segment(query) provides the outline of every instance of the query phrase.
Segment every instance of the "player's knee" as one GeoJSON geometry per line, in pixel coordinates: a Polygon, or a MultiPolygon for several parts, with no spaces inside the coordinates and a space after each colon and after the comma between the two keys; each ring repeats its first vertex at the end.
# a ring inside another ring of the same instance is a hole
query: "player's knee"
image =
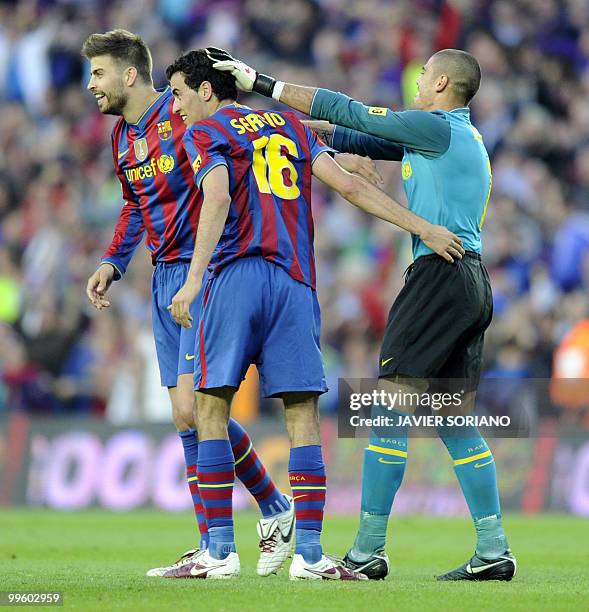
{"type": "Polygon", "coordinates": [[[283,396],[285,407],[285,414],[286,426],[292,447],[312,445],[318,445],[321,443],[320,436],[320,430],[318,408],[318,398],[317,394],[302,393],[290,393],[283,396]]]}
{"type": "Polygon", "coordinates": [[[227,426],[229,418],[231,400],[234,393],[234,389],[222,388],[196,392],[196,420],[199,440],[204,441],[214,439],[228,439],[227,426]]]}
{"type": "Polygon", "coordinates": [[[188,429],[195,429],[194,401],[182,402],[172,406],[172,410],[174,423],[178,431],[184,431],[188,429]]]}
{"type": "Polygon", "coordinates": [[[383,391],[396,399],[396,407],[401,413],[408,414],[413,414],[420,405],[421,397],[428,389],[428,383],[426,380],[405,375],[395,374],[379,379],[378,386],[378,391],[383,391]]]}
{"type": "Polygon", "coordinates": [[[179,375],[177,381],[177,386],[170,389],[170,397],[172,405],[172,412],[174,422],[178,431],[182,431],[195,428],[195,414],[194,410],[195,404],[195,400],[192,375],[179,375]]]}

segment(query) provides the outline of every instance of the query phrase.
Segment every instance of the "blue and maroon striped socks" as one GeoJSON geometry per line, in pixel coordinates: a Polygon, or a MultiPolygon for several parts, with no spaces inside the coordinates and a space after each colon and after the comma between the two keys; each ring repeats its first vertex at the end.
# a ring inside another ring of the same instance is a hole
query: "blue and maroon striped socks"
{"type": "Polygon", "coordinates": [[[228,426],[228,433],[235,460],[235,474],[256,500],[264,518],[270,517],[288,510],[289,504],[282,493],[278,490],[259,459],[249,435],[237,421],[230,419],[228,426]]]}
{"type": "Polygon", "coordinates": [[[186,431],[178,432],[183,446],[186,468],[186,476],[190,491],[194,507],[195,515],[197,521],[200,534],[200,542],[199,547],[203,549],[207,548],[209,538],[207,524],[198,487],[197,467],[198,455],[198,441],[195,429],[189,429],[186,431]]]}
{"type": "Polygon", "coordinates": [[[233,518],[232,509],[232,496],[235,476],[233,452],[229,440],[208,440],[199,443],[198,458],[198,477],[199,489],[208,525],[209,539],[209,554],[216,559],[224,559],[230,553],[235,551],[233,518]]]}
{"type": "Polygon", "coordinates": [[[326,473],[320,444],[291,448],[289,464],[289,478],[294,500],[296,519],[296,544],[295,553],[301,554],[307,563],[316,563],[321,559],[322,551],[320,540],[325,502],[326,490],[326,473]]]}
{"type": "MultiPolygon", "coordinates": [[[[262,514],[266,518],[282,513],[289,509],[289,503],[273,482],[259,458],[248,434],[236,420],[230,419],[228,426],[228,431],[232,453],[235,463],[235,474],[256,500],[262,514]]],[[[208,548],[209,536],[206,516],[199,488],[197,469],[199,450],[197,433],[193,428],[179,433],[184,452],[186,467],[186,475],[193,503],[200,534],[200,549],[208,548]]]]}

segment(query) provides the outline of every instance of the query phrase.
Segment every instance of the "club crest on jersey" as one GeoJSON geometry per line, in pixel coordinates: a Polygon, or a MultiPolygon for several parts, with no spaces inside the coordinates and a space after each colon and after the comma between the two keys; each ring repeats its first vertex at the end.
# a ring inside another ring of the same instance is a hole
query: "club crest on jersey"
{"type": "Polygon", "coordinates": [[[148,154],[148,146],[146,138],[142,138],[134,141],[134,150],[136,158],[138,162],[143,162],[147,158],[148,154]]]}
{"type": "Polygon", "coordinates": [[[172,156],[163,154],[165,155],[161,155],[157,162],[158,167],[161,172],[166,174],[172,171],[175,165],[174,159],[172,156]]]}
{"type": "Polygon", "coordinates": [[[172,134],[172,128],[170,120],[165,120],[157,123],[157,127],[158,135],[161,140],[168,140],[172,134]]]}
{"type": "Polygon", "coordinates": [[[402,164],[401,170],[402,174],[402,179],[404,180],[408,180],[412,175],[412,167],[409,161],[404,161],[402,164]]]}

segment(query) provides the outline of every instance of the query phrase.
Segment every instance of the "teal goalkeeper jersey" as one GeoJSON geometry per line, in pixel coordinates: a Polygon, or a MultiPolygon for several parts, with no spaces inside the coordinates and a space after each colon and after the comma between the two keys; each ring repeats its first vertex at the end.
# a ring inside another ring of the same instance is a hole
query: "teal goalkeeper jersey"
{"type": "MultiPolygon", "coordinates": [[[[444,226],[461,238],[465,249],[481,253],[481,232],[491,191],[492,179],[489,157],[479,132],[470,122],[469,108],[458,108],[449,112],[438,110],[431,112],[412,110],[397,112],[381,107],[368,107],[342,94],[319,88],[314,98],[310,114],[315,118],[325,120],[337,125],[333,137],[333,147],[340,151],[366,155],[374,159],[402,161],[402,178],[410,210],[432,223],[444,226]]],[[[414,259],[433,252],[416,236],[412,236],[414,259]]]]}

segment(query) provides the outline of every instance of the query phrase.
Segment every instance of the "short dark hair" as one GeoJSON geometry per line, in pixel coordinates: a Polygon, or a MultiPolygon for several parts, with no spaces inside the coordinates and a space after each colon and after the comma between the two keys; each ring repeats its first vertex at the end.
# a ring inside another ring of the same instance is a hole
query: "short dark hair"
{"type": "Polygon", "coordinates": [[[434,55],[435,61],[442,63],[443,69],[447,71],[450,79],[450,84],[454,91],[457,98],[464,100],[464,106],[468,105],[478,90],[481,82],[481,71],[480,66],[476,58],[471,54],[462,50],[452,49],[445,49],[438,52],[434,55]]]}
{"type": "Polygon", "coordinates": [[[166,68],[166,76],[169,81],[174,73],[179,72],[183,74],[187,85],[192,89],[197,91],[203,81],[210,81],[213,92],[219,100],[224,100],[228,99],[237,100],[237,89],[234,77],[228,73],[216,70],[212,67],[213,63],[208,57],[204,49],[196,49],[182,55],[166,68]]]}
{"type": "Polygon", "coordinates": [[[139,75],[144,82],[150,84],[152,83],[152,58],[149,49],[141,37],[123,29],[117,29],[103,33],[93,33],[85,41],[82,48],[82,55],[88,59],[104,55],[109,55],[123,65],[135,67],[139,75]]]}

